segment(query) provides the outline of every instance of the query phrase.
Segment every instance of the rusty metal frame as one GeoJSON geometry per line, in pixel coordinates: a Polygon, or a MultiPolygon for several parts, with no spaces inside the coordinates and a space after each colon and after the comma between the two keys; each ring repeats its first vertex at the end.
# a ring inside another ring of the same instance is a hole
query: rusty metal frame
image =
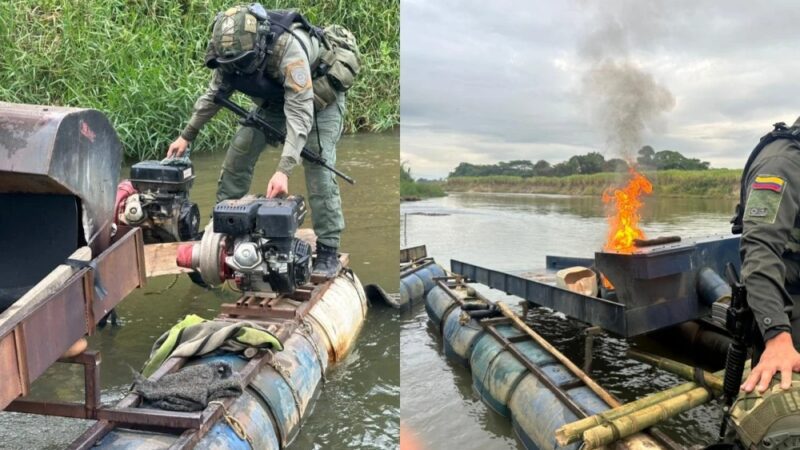
{"type": "MultiPolygon", "coordinates": [[[[247,293],[234,303],[221,304],[220,313],[227,317],[234,318],[250,318],[271,321],[276,319],[281,320],[288,320],[301,318],[311,309],[324,294],[330,285],[327,280],[313,278],[311,284],[301,287],[289,296],[259,297],[247,293]],[[284,304],[287,298],[303,303],[298,306],[284,304]]],[[[341,254],[339,257],[342,269],[349,265],[349,254],[341,254]]]]}
{"type": "Polygon", "coordinates": [[[400,254],[399,263],[411,263],[428,257],[426,245],[418,245],[420,246],[409,247],[400,249],[400,254]]]}
{"type": "MultiPolygon", "coordinates": [[[[579,418],[584,418],[589,415],[566,393],[564,389],[569,387],[565,385],[557,385],[542,372],[541,368],[532,363],[529,359],[516,348],[515,344],[526,341],[532,341],[532,338],[522,335],[528,339],[516,339],[513,341],[499,333],[496,328],[494,323],[484,324],[483,321],[479,321],[483,328],[502,345],[503,349],[507,351],[511,354],[532,374],[550,391],[560,400],[579,418]]],[[[579,385],[583,385],[582,381],[579,385]]]]}
{"type": "Polygon", "coordinates": [[[121,227],[114,242],[92,260],[93,267],[84,267],[77,271],[59,288],[34,308],[20,310],[17,315],[12,315],[0,325],[0,379],[4,380],[0,385],[0,411],[18,397],[28,395],[31,383],[44,373],[46,369],[56,362],[73,343],[87,334],[93,334],[98,320],[111,310],[131,292],[145,283],[143,261],[143,240],[139,228],[121,227]],[[95,281],[99,275],[106,290],[106,296],[102,300],[95,297],[95,281]]]}
{"type": "MultiPolygon", "coordinates": [[[[98,421],[69,446],[68,450],[89,450],[101,439],[118,426],[155,429],[163,431],[184,430],[170,447],[171,450],[188,450],[193,448],[222,417],[224,411],[232,406],[235,398],[224,399],[221,405],[216,403],[208,406],[204,411],[193,413],[175,413],[158,410],[139,408],[140,398],[136,393],[130,393],[113,408],[98,410],[95,417],[98,421]]],[[[274,334],[280,341],[285,342],[299,326],[303,319],[313,307],[324,295],[333,282],[333,278],[295,295],[279,297],[269,300],[276,304],[282,300],[292,300],[302,302],[294,308],[294,314],[290,315],[281,313],[277,314],[269,308],[263,308],[249,297],[242,297],[237,303],[225,305],[229,308],[221,310],[220,318],[229,319],[248,315],[242,313],[246,309],[261,308],[262,312],[256,315],[256,321],[278,326],[274,334]],[[231,310],[237,314],[225,313],[231,310]]],[[[261,369],[272,361],[273,352],[265,351],[250,360],[239,372],[243,384],[248,385],[261,369]]],[[[183,358],[170,358],[149,378],[154,381],[183,367],[187,360],[183,358]]],[[[348,266],[349,256],[344,254],[339,257],[344,267],[348,266]]]]}
{"type": "Polygon", "coordinates": [[[24,399],[15,400],[7,407],[5,411],[83,419],[113,421],[132,428],[147,428],[152,427],[182,429],[197,427],[203,422],[200,413],[190,413],[174,412],[150,409],[138,409],[126,407],[106,408],[100,406],[100,372],[99,367],[102,360],[98,351],[87,351],[77,356],[67,359],[60,359],[59,362],[83,365],[84,371],[84,382],[85,388],[84,403],[40,401],[24,399]]]}
{"type": "Polygon", "coordinates": [[[427,267],[435,264],[435,259],[427,257],[420,260],[416,260],[408,266],[401,269],[400,276],[403,277],[417,272],[427,267]]]}

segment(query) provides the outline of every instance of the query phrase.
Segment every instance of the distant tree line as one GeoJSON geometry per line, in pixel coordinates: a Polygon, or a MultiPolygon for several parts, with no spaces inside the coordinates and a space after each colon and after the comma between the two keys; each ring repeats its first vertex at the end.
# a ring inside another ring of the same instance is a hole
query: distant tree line
{"type": "MultiPolygon", "coordinates": [[[[540,160],[535,163],[529,160],[517,160],[486,165],[478,165],[467,163],[460,163],[448,177],[474,177],[504,175],[526,177],[541,176],[560,177],[579,174],[591,174],[603,172],[623,172],[628,170],[628,163],[624,160],[619,158],[605,159],[603,155],[597,152],[592,152],[582,155],[576,155],[565,161],[551,165],[548,161],[540,160]]],[[[650,145],[641,148],[638,153],[637,161],[638,167],[643,170],[706,170],[711,166],[709,162],[693,158],[687,158],[678,152],[670,150],[655,151],[650,145]]]]}

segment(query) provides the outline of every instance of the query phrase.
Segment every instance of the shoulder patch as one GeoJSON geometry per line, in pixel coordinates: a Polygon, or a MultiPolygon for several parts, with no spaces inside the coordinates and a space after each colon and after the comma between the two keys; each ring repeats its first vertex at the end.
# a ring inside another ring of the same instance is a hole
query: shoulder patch
{"type": "Polygon", "coordinates": [[[287,65],[285,77],[288,85],[296,92],[301,92],[311,87],[311,78],[308,66],[303,60],[297,60],[287,65]]]}
{"type": "Polygon", "coordinates": [[[743,219],[756,223],[767,223],[771,224],[775,222],[780,206],[786,182],[780,177],[769,175],[762,175],[758,174],[752,184],[750,192],[745,207],[743,219]]]}

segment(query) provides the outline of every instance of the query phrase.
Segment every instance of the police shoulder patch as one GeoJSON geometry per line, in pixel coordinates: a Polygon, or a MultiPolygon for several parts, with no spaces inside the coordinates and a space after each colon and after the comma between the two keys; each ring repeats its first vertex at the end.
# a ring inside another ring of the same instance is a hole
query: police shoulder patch
{"type": "Polygon", "coordinates": [[[297,60],[287,65],[285,77],[287,82],[295,92],[303,92],[311,86],[311,79],[308,66],[301,60],[297,60]]]}
{"type": "Polygon", "coordinates": [[[785,180],[778,176],[759,174],[751,185],[750,192],[745,207],[744,215],[743,219],[749,221],[756,223],[774,223],[778,213],[786,184],[785,180]]]}

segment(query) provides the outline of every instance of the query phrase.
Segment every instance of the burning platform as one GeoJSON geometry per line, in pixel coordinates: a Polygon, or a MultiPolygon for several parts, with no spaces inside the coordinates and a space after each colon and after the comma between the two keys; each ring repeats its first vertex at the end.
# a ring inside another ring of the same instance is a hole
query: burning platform
{"type": "Polygon", "coordinates": [[[610,281],[614,288],[603,289],[599,297],[587,296],[545,283],[455,260],[451,260],[451,271],[471,280],[522,298],[534,304],[551,308],[572,318],[598,326],[625,337],[631,337],[711,315],[711,304],[728,293],[729,288],[719,275],[727,262],[732,262],[738,268],[738,237],[710,237],[637,249],[630,253],[602,251],[596,253],[594,259],[548,257],[547,267],[557,269],[579,262],[583,265],[591,266],[610,281]]]}

